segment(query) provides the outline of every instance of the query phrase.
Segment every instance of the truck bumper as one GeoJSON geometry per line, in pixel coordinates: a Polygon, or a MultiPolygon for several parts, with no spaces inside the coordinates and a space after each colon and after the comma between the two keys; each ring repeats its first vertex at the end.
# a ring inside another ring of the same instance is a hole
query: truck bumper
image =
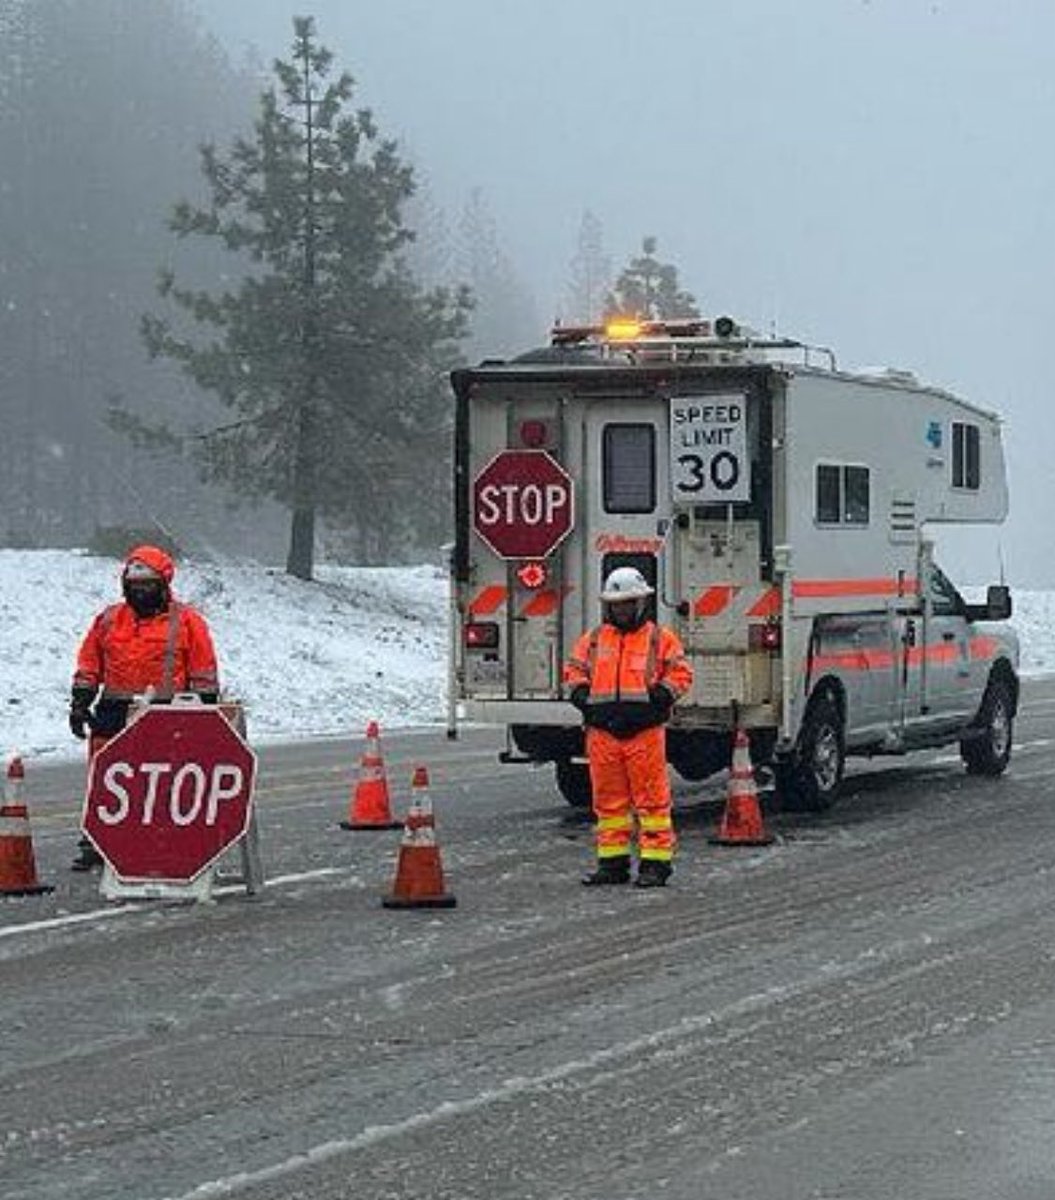
{"type": "Polygon", "coordinates": [[[455,710],[456,719],[460,722],[503,725],[545,725],[577,727],[581,725],[581,715],[571,704],[561,701],[460,700],[456,703],[455,710]]]}

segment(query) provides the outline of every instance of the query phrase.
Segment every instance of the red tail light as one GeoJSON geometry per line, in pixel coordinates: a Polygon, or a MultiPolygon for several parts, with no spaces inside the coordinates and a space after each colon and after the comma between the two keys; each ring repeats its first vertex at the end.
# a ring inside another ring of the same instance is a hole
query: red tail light
{"type": "Polygon", "coordinates": [[[782,630],[779,621],[769,621],[749,625],[749,650],[774,652],[780,650],[782,645],[782,630]]]}
{"type": "Polygon", "coordinates": [[[464,625],[464,643],[467,648],[474,649],[497,649],[499,645],[499,624],[491,622],[474,622],[464,625]]]}

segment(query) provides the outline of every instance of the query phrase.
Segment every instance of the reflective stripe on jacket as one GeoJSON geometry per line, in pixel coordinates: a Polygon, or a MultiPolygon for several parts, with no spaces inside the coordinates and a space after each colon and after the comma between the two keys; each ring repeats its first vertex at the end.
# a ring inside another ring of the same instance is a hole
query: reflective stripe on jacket
{"type": "Polygon", "coordinates": [[[564,679],[572,688],[584,683],[590,687],[588,704],[595,705],[627,702],[637,704],[648,701],[649,687],[659,684],[667,689],[676,701],[692,687],[693,673],[678,636],[667,628],[648,621],[636,630],[624,632],[607,622],[580,636],[564,669],[564,679]]]}
{"type": "Polygon", "coordinates": [[[153,688],[156,694],[164,696],[183,691],[215,692],[219,690],[218,667],[211,635],[204,617],[190,606],[172,601],[167,612],[141,619],[127,603],[111,605],[95,618],[79,649],[73,682],[74,686],[104,689],[106,695],[127,698],[153,688]]]}

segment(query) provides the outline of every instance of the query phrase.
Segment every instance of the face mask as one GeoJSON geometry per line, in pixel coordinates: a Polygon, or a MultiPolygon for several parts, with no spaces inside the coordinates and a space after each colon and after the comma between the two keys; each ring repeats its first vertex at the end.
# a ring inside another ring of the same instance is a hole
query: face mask
{"type": "Polygon", "coordinates": [[[162,580],[125,580],[123,587],[124,597],[137,616],[144,617],[156,615],[165,610],[168,598],[166,586],[162,580]]]}
{"type": "Polygon", "coordinates": [[[621,631],[631,631],[637,628],[643,623],[644,611],[644,606],[642,602],[636,600],[632,602],[626,601],[611,603],[607,606],[606,620],[621,631]]]}

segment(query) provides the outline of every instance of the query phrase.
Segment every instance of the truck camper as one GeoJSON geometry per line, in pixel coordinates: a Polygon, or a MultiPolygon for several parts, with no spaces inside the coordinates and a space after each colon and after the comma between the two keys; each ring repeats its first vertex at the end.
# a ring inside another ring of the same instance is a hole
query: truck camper
{"type": "Polygon", "coordinates": [[[967,603],[933,560],[933,529],[943,523],[1001,523],[1009,505],[999,416],[900,371],[843,372],[830,351],[785,338],[765,338],[724,318],[555,328],[549,345],[516,358],[455,370],[455,536],[451,557],[450,733],[463,721],[497,723],[508,729],[504,761],[553,762],[560,791],[574,806],[590,803],[580,715],[566,699],[561,667],[578,634],[598,621],[601,581],[616,566],[633,565],[655,586],[654,615],[679,633],[696,671],[693,690],[677,707],[668,733],[669,762],[684,779],[701,780],[728,765],[736,727],[747,730],[756,763],[769,763],[786,805],[822,811],[838,795],[847,756],[892,754],[957,742],[968,772],[996,776],[1007,766],[1018,699],[1018,653],[1007,586],[991,585],[984,603],[967,603]]]}

